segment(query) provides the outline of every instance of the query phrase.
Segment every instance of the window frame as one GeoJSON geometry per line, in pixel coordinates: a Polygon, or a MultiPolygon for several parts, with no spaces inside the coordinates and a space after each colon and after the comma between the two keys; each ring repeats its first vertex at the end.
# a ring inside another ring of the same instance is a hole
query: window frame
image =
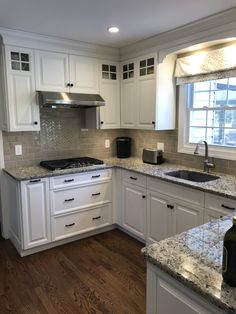
{"type": "MultiPolygon", "coordinates": [[[[193,155],[195,150],[196,144],[192,144],[188,142],[188,138],[189,126],[190,122],[189,121],[187,106],[188,95],[187,90],[187,85],[178,85],[178,108],[179,106],[178,115],[178,146],[177,151],[180,153],[190,154],[193,155]]],[[[236,160],[236,147],[230,147],[214,145],[209,144],[209,156],[224,159],[232,160],[236,160]]],[[[204,155],[204,149],[203,145],[200,145],[200,155],[204,155]]]]}

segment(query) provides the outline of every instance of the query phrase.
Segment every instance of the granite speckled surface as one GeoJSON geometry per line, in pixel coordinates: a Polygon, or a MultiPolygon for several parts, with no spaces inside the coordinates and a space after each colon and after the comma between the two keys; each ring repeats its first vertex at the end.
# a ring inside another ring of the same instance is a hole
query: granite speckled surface
{"type": "Polygon", "coordinates": [[[227,216],[222,218],[189,230],[188,231],[143,248],[142,252],[148,261],[155,265],[183,284],[204,297],[208,301],[214,304],[228,313],[236,313],[236,288],[230,286],[223,282],[221,272],[222,267],[223,239],[225,233],[232,225],[232,217],[227,216]]]}
{"type": "Polygon", "coordinates": [[[104,159],[105,164],[103,165],[93,166],[81,168],[76,168],[60,170],[51,171],[38,166],[25,167],[6,169],[5,170],[7,173],[17,180],[25,180],[43,177],[48,177],[76,173],[104,168],[118,167],[124,169],[135,171],[135,172],[151,176],[156,177],[160,179],[178,184],[188,187],[192,187],[203,191],[217,194],[227,198],[236,199],[236,176],[227,175],[220,173],[212,173],[214,174],[220,177],[220,178],[216,180],[203,183],[188,181],[181,179],[171,177],[165,174],[166,172],[176,170],[182,169],[186,169],[201,172],[199,169],[190,168],[182,166],[176,164],[164,163],[160,165],[153,165],[145,163],[144,164],[140,158],[131,158],[119,159],[114,157],[112,158],[104,159]]]}

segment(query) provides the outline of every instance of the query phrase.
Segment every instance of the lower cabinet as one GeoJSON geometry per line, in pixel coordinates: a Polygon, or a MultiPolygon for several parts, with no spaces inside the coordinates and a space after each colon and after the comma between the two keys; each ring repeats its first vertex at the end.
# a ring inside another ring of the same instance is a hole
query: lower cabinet
{"type": "Polygon", "coordinates": [[[52,217],[52,240],[54,241],[59,240],[92,230],[110,225],[112,222],[112,215],[111,204],[107,204],[102,206],[84,211],[65,215],[52,217]]]}
{"type": "Polygon", "coordinates": [[[39,179],[26,181],[21,182],[22,218],[23,249],[27,249],[31,248],[51,242],[50,214],[49,207],[49,182],[47,178],[43,179],[39,179]]]}
{"type": "Polygon", "coordinates": [[[123,212],[122,219],[123,223],[122,224],[123,227],[135,235],[142,239],[145,239],[146,231],[146,189],[135,185],[132,185],[128,183],[124,183],[123,185],[122,200],[123,198],[122,207],[123,212]]]}
{"type": "Polygon", "coordinates": [[[205,193],[205,207],[204,222],[208,222],[216,218],[220,218],[226,215],[232,214],[236,209],[236,201],[232,200],[222,197],[207,193],[205,193]]]}
{"type": "Polygon", "coordinates": [[[171,314],[175,313],[188,314],[223,314],[224,312],[214,305],[209,303],[201,298],[200,296],[184,286],[174,279],[148,262],[147,265],[147,314],[171,314]]]}

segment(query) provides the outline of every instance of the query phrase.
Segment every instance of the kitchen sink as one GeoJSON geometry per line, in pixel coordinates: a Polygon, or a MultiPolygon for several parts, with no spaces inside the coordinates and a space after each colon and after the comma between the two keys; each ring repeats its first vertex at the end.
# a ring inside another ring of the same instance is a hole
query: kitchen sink
{"type": "Polygon", "coordinates": [[[193,171],[185,170],[176,170],[178,171],[173,171],[165,173],[165,175],[190,181],[197,182],[206,182],[215,180],[219,178],[218,176],[212,175],[206,173],[202,173],[193,171]]]}

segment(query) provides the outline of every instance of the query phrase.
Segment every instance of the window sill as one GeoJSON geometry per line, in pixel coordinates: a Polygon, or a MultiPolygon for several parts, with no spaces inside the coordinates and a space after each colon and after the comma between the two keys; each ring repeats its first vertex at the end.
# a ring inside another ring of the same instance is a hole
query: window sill
{"type": "MultiPolygon", "coordinates": [[[[212,157],[221,159],[232,160],[236,160],[236,148],[232,147],[218,147],[213,145],[209,145],[209,157],[212,157]]],[[[183,145],[178,145],[178,153],[183,153],[193,155],[195,150],[196,144],[185,144],[183,145]]],[[[205,152],[205,150],[204,145],[200,145],[199,156],[204,156],[205,152]]]]}

